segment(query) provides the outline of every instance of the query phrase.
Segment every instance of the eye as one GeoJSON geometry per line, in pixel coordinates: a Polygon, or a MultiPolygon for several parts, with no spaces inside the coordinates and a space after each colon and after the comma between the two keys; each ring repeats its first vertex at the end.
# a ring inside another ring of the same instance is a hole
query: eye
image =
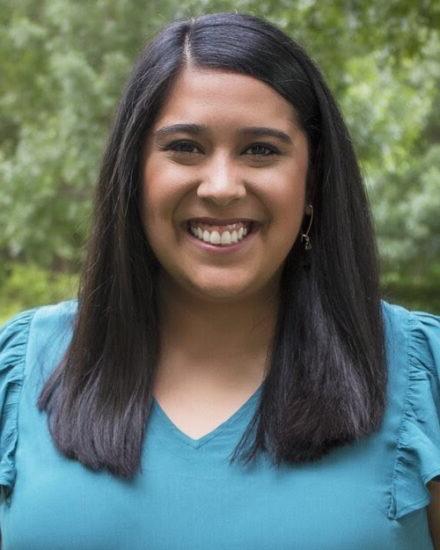
{"type": "MultiPolygon", "coordinates": [[[[197,145],[193,142],[185,140],[180,140],[178,141],[174,141],[167,145],[160,147],[164,150],[169,150],[173,151],[177,153],[190,154],[196,153],[195,149],[199,149],[197,145]]],[[[245,150],[254,150],[254,154],[250,156],[256,156],[267,157],[280,154],[277,148],[271,145],[263,143],[255,143],[245,150]]]]}
{"type": "Polygon", "coordinates": [[[256,143],[254,144],[247,149],[250,150],[257,148],[258,153],[257,151],[255,154],[257,156],[261,156],[266,157],[274,155],[280,154],[278,150],[274,147],[270,145],[262,143],[256,143]]]}
{"type": "Polygon", "coordinates": [[[174,151],[177,153],[186,153],[190,154],[196,151],[190,150],[198,147],[193,143],[193,142],[180,140],[181,141],[175,141],[163,147],[161,147],[165,150],[169,150],[174,151]]]}

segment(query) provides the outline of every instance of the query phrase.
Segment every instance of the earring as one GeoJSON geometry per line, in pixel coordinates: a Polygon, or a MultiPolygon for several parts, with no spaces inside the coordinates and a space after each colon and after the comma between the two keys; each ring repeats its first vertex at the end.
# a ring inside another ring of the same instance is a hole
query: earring
{"type": "Polygon", "coordinates": [[[313,220],[313,207],[311,204],[307,206],[306,210],[306,214],[310,216],[309,224],[306,233],[302,233],[301,236],[301,242],[304,243],[304,250],[309,251],[312,247],[309,235],[308,234],[310,230],[313,220]]]}

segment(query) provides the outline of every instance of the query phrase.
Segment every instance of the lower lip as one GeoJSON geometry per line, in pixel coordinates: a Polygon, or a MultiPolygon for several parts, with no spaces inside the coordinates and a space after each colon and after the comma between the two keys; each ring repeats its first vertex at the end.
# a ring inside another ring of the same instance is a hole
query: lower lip
{"type": "Polygon", "coordinates": [[[223,246],[219,245],[214,245],[203,241],[197,238],[189,231],[185,228],[186,235],[187,235],[191,242],[195,244],[199,248],[206,251],[214,254],[225,255],[247,249],[252,243],[256,237],[260,230],[260,226],[252,230],[245,238],[235,244],[231,244],[223,246]]]}

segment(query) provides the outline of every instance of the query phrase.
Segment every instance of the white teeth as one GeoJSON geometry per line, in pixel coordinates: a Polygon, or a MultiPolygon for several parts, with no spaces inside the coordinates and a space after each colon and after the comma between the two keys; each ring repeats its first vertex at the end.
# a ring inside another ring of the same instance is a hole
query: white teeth
{"type": "Polygon", "coordinates": [[[226,231],[222,233],[221,238],[221,244],[230,244],[231,242],[231,234],[228,232],[230,231],[226,231]]]}
{"type": "Polygon", "coordinates": [[[206,229],[204,230],[199,227],[194,225],[190,225],[189,228],[191,233],[197,238],[203,241],[211,244],[225,246],[236,243],[243,239],[248,233],[248,228],[241,227],[238,231],[235,228],[232,232],[228,230],[224,231],[220,234],[217,230],[211,232],[206,229]]]}
{"type": "Polygon", "coordinates": [[[220,244],[221,240],[221,238],[219,232],[215,231],[213,231],[210,235],[210,243],[213,244],[220,244]]]}

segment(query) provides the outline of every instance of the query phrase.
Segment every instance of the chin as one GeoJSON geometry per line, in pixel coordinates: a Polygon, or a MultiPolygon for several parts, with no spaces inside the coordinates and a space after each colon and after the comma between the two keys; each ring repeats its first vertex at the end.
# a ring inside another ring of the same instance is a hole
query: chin
{"type": "Polygon", "coordinates": [[[239,285],[235,286],[228,284],[220,285],[216,284],[210,285],[205,285],[201,286],[196,284],[192,284],[190,289],[200,297],[215,301],[233,301],[244,298],[252,294],[252,289],[250,289],[248,285],[239,285]]]}

